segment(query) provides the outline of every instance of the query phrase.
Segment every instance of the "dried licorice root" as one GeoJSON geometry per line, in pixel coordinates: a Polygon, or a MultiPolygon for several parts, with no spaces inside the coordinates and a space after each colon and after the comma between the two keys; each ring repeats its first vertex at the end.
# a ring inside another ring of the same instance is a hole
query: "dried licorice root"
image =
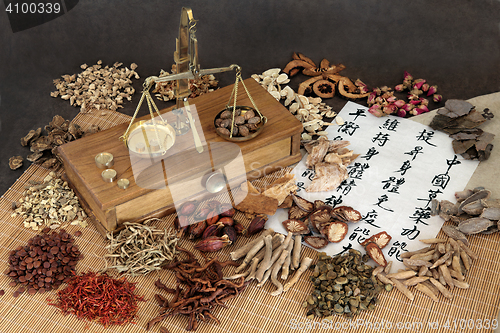
{"type": "Polygon", "coordinates": [[[147,323],[147,330],[151,329],[155,324],[170,316],[180,314],[189,316],[187,331],[196,330],[200,321],[204,322],[212,318],[218,324],[221,322],[211,313],[217,305],[224,307],[226,301],[239,295],[245,289],[249,282],[244,282],[244,276],[235,282],[223,279],[222,268],[228,265],[237,266],[236,262],[232,261],[220,262],[215,258],[201,265],[190,252],[177,246],[178,250],[184,252],[188,255],[188,259],[177,261],[165,266],[166,269],[170,269],[175,272],[176,280],[176,288],[172,289],[167,287],[159,280],[155,282],[156,287],[174,295],[170,301],[158,294],[154,297],[161,306],[160,315],[147,323]]]}

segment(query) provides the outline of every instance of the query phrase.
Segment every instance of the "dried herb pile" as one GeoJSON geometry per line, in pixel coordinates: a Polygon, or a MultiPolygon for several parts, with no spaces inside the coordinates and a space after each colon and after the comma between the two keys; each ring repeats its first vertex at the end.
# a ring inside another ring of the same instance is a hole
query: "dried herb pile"
{"type": "Polygon", "coordinates": [[[68,287],[57,292],[57,301],[48,300],[50,305],[55,306],[61,310],[64,315],[72,314],[83,320],[96,321],[105,327],[112,325],[121,325],[134,322],[138,310],[137,301],[145,301],[143,297],[139,296],[134,293],[136,288],[135,284],[128,282],[125,278],[115,279],[110,277],[106,274],[98,274],[93,272],[89,272],[82,275],[76,276],[68,282],[68,287]]]}
{"type": "Polygon", "coordinates": [[[170,269],[175,272],[176,280],[176,285],[175,289],[169,288],[159,280],[154,283],[158,288],[170,294],[174,295],[170,301],[158,293],[155,297],[161,307],[160,315],[147,323],[147,330],[151,329],[155,324],[170,316],[181,314],[189,317],[188,325],[186,330],[196,330],[200,321],[203,322],[210,320],[214,320],[218,325],[220,322],[212,313],[216,306],[226,307],[225,302],[239,295],[246,287],[248,283],[243,281],[243,277],[235,282],[223,279],[222,268],[228,265],[236,266],[238,264],[233,261],[219,262],[216,258],[211,259],[203,265],[196,259],[192,253],[177,246],[177,250],[185,252],[189,257],[186,259],[177,261],[165,266],[166,269],[170,269]]]}
{"type": "Polygon", "coordinates": [[[112,266],[106,268],[109,269],[115,268],[118,272],[133,276],[138,275],[145,275],[152,271],[159,270],[164,262],[172,260],[175,256],[176,252],[176,246],[179,239],[173,229],[159,229],[148,225],[148,223],[158,219],[151,219],[141,223],[124,222],[125,229],[123,229],[115,239],[111,232],[107,236],[111,243],[105,248],[110,252],[104,256],[110,261],[112,266]]]}

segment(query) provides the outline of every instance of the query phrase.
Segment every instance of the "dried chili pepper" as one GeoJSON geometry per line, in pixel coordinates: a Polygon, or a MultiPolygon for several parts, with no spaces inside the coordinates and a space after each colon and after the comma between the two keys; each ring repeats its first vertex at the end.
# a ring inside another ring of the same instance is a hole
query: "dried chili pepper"
{"type": "Polygon", "coordinates": [[[49,304],[55,306],[61,310],[64,315],[73,314],[78,318],[90,321],[96,321],[104,326],[105,328],[111,325],[121,325],[129,323],[134,323],[138,309],[137,302],[146,300],[141,296],[134,294],[136,288],[135,283],[128,282],[125,278],[115,279],[110,277],[106,274],[98,274],[93,272],[89,272],[84,274],[75,276],[68,282],[68,286],[64,289],[57,292],[57,300],[54,302],[48,298],[49,304]]]}

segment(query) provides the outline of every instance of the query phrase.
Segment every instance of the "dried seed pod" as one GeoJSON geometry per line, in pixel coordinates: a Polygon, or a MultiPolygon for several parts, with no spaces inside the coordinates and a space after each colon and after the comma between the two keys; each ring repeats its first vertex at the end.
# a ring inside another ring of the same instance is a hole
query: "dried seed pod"
{"type": "Polygon", "coordinates": [[[234,119],[235,126],[236,125],[243,125],[245,123],[245,119],[244,117],[240,115],[241,116],[236,116],[234,119]]]}
{"type": "Polygon", "coordinates": [[[331,209],[323,207],[323,208],[316,209],[312,214],[308,217],[310,224],[315,230],[317,233],[325,225],[331,222],[332,222],[332,216],[330,215],[330,211],[331,209]]]}
{"type": "Polygon", "coordinates": [[[326,247],[326,245],[329,243],[327,239],[323,237],[313,236],[305,236],[304,239],[305,242],[309,245],[316,249],[320,249],[326,247]]]}
{"type": "Polygon", "coordinates": [[[253,235],[259,232],[264,229],[265,224],[268,220],[267,216],[263,215],[257,215],[251,222],[247,229],[247,235],[253,235]]]}
{"type": "Polygon", "coordinates": [[[314,204],[294,194],[292,194],[292,198],[293,198],[295,204],[302,210],[309,213],[310,212],[312,212],[314,208],[314,204]]]}
{"type": "Polygon", "coordinates": [[[230,131],[226,128],[220,127],[215,130],[221,135],[226,136],[230,136],[230,131]]]}
{"type": "Polygon", "coordinates": [[[220,123],[220,128],[224,128],[229,129],[231,128],[232,120],[230,119],[223,119],[220,123]]]}
{"type": "MultiPolygon", "coordinates": [[[[321,230],[320,230],[322,234],[326,236],[327,239],[331,242],[337,243],[343,240],[346,235],[348,230],[348,226],[345,222],[335,221],[330,223],[321,230]]],[[[385,264],[382,266],[385,266],[386,262],[385,264]]]]}
{"type": "Polygon", "coordinates": [[[221,119],[227,119],[232,118],[232,112],[228,110],[226,110],[222,112],[220,116],[221,119]]]}
{"type": "Polygon", "coordinates": [[[207,215],[206,222],[209,225],[215,224],[219,219],[218,210],[214,209],[207,215]]]}
{"type": "Polygon", "coordinates": [[[223,224],[218,223],[211,225],[207,226],[203,232],[202,237],[202,239],[205,239],[212,236],[217,236],[221,235],[221,230],[224,226],[223,224]]]}
{"type": "Polygon", "coordinates": [[[221,126],[223,119],[221,118],[217,118],[215,121],[215,126],[217,127],[221,127],[221,126]]]}
{"type": "Polygon", "coordinates": [[[235,213],[235,210],[231,204],[221,204],[219,211],[221,217],[233,217],[235,213]]]}
{"type": "Polygon", "coordinates": [[[205,221],[203,221],[189,225],[188,230],[189,239],[195,239],[200,237],[204,234],[203,233],[207,226],[207,224],[205,221]]]}
{"type": "Polygon", "coordinates": [[[240,125],[239,127],[238,125],[238,131],[241,137],[245,137],[249,135],[250,133],[250,131],[248,127],[244,125],[240,125]]]}
{"type": "Polygon", "coordinates": [[[219,219],[218,222],[219,223],[223,224],[224,226],[228,225],[226,226],[233,226],[234,224],[234,220],[230,217],[223,217],[219,219]]]}
{"type": "Polygon", "coordinates": [[[375,261],[378,265],[386,267],[387,263],[387,262],[382,251],[378,246],[376,243],[371,242],[367,244],[366,243],[365,249],[369,257],[375,261]]]}
{"type": "Polygon", "coordinates": [[[242,235],[246,233],[246,229],[243,224],[240,223],[235,221],[233,225],[233,227],[235,230],[237,234],[242,235]]]}
{"type": "Polygon", "coordinates": [[[198,201],[194,200],[192,201],[188,201],[182,204],[179,210],[178,215],[184,216],[188,216],[192,215],[195,211],[198,205],[198,201]]]}
{"type": "Polygon", "coordinates": [[[261,118],[257,116],[252,118],[251,118],[247,120],[248,124],[257,124],[261,122],[261,118]]]}
{"type": "Polygon", "coordinates": [[[244,115],[244,119],[247,120],[251,119],[251,118],[255,117],[255,113],[254,111],[250,109],[251,110],[246,111],[244,115]]]}
{"type": "Polygon", "coordinates": [[[209,237],[198,242],[194,247],[196,249],[203,252],[214,252],[219,250],[226,246],[231,244],[231,242],[228,237],[229,236],[225,235],[221,237],[213,236],[209,237]]]}
{"type": "Polygon", "coordinates": [[[182,230],[187,231],[189,224],[188,218],[185,216],[177,216],[174,220],[174,227],[178,230],[182,230]]]}
{"type": "Polygon", "coordinates": [[[282,222],[283,225],[287,231],[291,232],[295,235],[300,234],[305,234],[309,233],[309,229],[305,223],[299,220],[293,219],[289,219],[282,222]]]}
{"type": "Polygon", "coordinates": [[[215,210],[218,212],[220,212],[221,206],[222,205],[220,201],[216,200],[212,200],[208,202],[207,205],[210,209],[215,210]]]}
{"type": "Polygon", "coordinates": [[[200,210],[194,217],[195,221],[201,221],[206,219],[208,215],[212,210],[210,208],[206,207],[205,207],[201,209],[200,210]]]}
{"type": "Polygon", "coordinates": [[[386,233],[388,232],[382,231],[370,237],[361,243],[362,246],[365,246],[367,243],[372,242],[376,243],[380,249],[384,248],[385,246],[389,244],[389,243],[392,238],[391,236],[386,233]]]}
{"type": "Polygon", "coordinates": [[[233,226],[227,225],[223,227],[221,233],[223,235],[227,235],[229,240],[233,243],[235,242],[237,238],[237,234],[235,228],[234,230],[233,226]]]}
{"type": "Polygon", "coordinates": [[[314,209],[316,210],[320,209],[329,208],[330,210],[333,209],[324,202],[325,201],[319,200],[315,200],[313,204],[314,204],[314,209]]]}

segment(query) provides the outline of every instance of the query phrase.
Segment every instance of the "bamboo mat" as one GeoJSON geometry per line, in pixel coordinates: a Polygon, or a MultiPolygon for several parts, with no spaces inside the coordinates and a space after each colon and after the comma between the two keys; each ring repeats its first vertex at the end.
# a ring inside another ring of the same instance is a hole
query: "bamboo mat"
{"type": "MultiPolygon", "coordinates": [[[[500,233],[468,237],[472,248],[480,257],[473,265],[466,279],[471,287],[466,290],[454,289],[452,302],[441,297],[439,303],[434,303],[426,296],[411,288],[416,298],[412,303],[395,290],[381,293],[380,302],[374,311],[363,313],[351,320],[338,316],[327,326],[319,320],[308,320],[301,305],[312,289],[309,280],[310,272],[306,272],[295,286],[277,298],[269,295],[276,288],[269,282],[260,289],[253,282],[241,295],[227,303],[228,309],[218,308],[214,313],[221,321],[220,326],[213,322],[203,323],[198,326],[197,332],[278,332],[301,331],[326,332],[338,331],[353,332],[363,331],[394,332],[490,332],[492,321],[497,319],[500,302],[500,266],[499,249],[500,233]]],[[[73,316],[63,316],[55,307],[47,305],[47,298],[55,299],[56,291],[31,296],[26,292],[16,299],[11,295],[16,288],[9,287],[10,278],[2,274],[0,278],[0,288],[5,290],[6,294],[0,298],[0,332],[145,332],[146,322],[158,315],[159,308],[153,296],[158,292],[153,282],[159,278],[169,287],[174,287],[175,281],[171,271],[158,271],[144,277],[128,278],[137,284],[137,292],[149,301],[140,303],[137,323],[105,329],[97,323],[80,321],[73,316]]],[[[8,252],[18,246],[25,245],[28,239],[36,235],[35,231],[23,228],[20,217],[12,218],[11,202],[19,200],[27,180],[41,180],[50,172],[33,164],[0,199],[0,273],[8,267],[8,252]]],[[[104,268],[105,241],[92,224],[85,228],[69,225],[65,229],[72,234],[79,229],[84,233],[75,240],[85,257],[77,265],[77,272],[96,271],[104,268]]],[[[84,128],[96,123],[103,129],[131,120],[128,116],[115,112],[111,112],[106,115],[80,114],[74,120],[84,128]]],[[[183,332],[187,324],[187,317],[177,316],[168,318],[152,328],[151,332],[158,332],[161,325],[171,332],[183,332]]],[[[218,252],[219,260],[229,260],[229,252],[247,242],[249,238],[239,237],[236,243],[218,252]]],[[[290,169],[285,169],[256,181],[256,186],[270,182],[290,169]]],[[[316,258],[316,252],[306,247],[301,255],[316,258]]],[[[158,226],[172,225],[173,216],[167,216],[158,226]]],[[[192,250],[193,243],[184,239],[180,245],[192,250]]],[[[234,268],[228,266],[223,270],[226,275],[232,275],[234,268]]],[[[173,296],[164,294],[168,299],[173,296]]]]}

